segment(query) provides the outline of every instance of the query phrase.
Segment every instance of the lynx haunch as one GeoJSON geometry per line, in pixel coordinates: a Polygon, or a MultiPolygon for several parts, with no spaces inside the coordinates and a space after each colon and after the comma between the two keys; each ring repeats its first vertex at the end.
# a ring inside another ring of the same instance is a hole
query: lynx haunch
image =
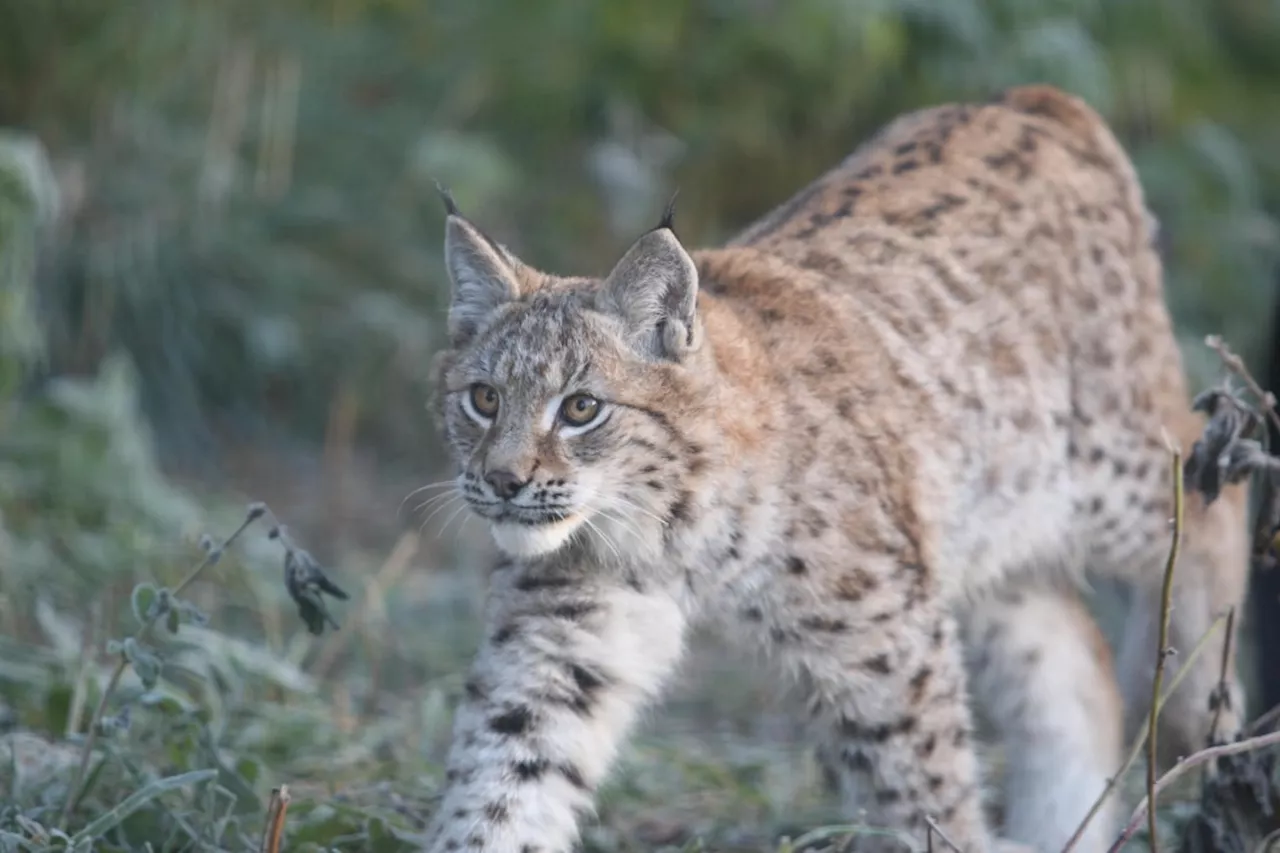
{"type": "MultiPolygon", "coordinates": [[[[429,851],[567,853],[624,736],[680,661],[691,625],[717,625],[792,687],[850,807],[924,845],[927,817],[964,851],[1060,848],[1120,763],[1127,705],[1131,729],[1149,695],[1160,581],[1168,548],[1172,490],[1164,435],[1189,446],[1202,424],[1190,410],[1147,211],[1131,164],[1100,117],[1076,98],[1044,86],[1013,88],[991,104],[951,104],[902,116],[812,185],[722,248],[688,252],[666,221],[640,238],[604,279],[550,275],[529,267],[450,207],[445,247],[453,288],[448,349],[439,356],[438,410],[458,468],[457,487],[507,557],[491,574],[485,632],[456,722],[443,800],[427,838],[429,851]],[[1129,583],[1134,602],[1116,664],[1079,594],[1086,574],[1129,583]],[[970,700],[1004,739],[1004,826],[989,827],[982,803],[970,700]]],[[[1210,505],[1190,499],[1170,636],[1184,650],[1244,594],[1247,553],[1241,488],[1210,505]]],[[[1204,654],[1166,708],[1161,742],[1172,757],[1203,745],[1220,661],[1204,654]]],[[[1115,805],[1097,819],[1076,850],[1104,850],[1117,831],[1115,805]]],[[[1239,684],[1216,728],[1228,740],[1239,730],[1239,684]]],[[[868,837],[854,849],[902,849],[868,837]]]]}

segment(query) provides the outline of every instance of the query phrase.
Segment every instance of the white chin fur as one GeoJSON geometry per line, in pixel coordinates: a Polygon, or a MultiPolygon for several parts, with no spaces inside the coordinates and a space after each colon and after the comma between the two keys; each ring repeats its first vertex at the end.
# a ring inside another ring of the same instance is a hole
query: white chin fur
{"type": "Polygon", "coordinates": [[[575,516],[564,520],[536,526],[504,523],[490,524],[490,532],[497,547],[512,557],[523,558],[537,557],[553,552],[563,545],[579,527],[582,522],[580,517],[575,516]]]}

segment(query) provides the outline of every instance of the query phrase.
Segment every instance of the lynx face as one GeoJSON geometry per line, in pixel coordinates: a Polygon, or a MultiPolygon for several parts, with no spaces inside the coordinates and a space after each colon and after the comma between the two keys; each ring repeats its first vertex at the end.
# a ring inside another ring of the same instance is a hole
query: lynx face
{"type": "Polygon", "coordinates": [[[512,557],[546,556],[576,539],[599,545],[601,556],[617,558],[661,539],[657,533],[677,489],[677,431],[669,421],[673,401],[694,392],[682,357],[689,349],[691,323],[679,315],[697,284],[693,264],[668,229],[647,234],[607,279],[554,279],[534,273],[459,217],[450,217],[447,251],[455,289],[449,324],[455,347],[447,354],[440,401],[446,434],[458,469],[457,486],[471,511],[488,521],[495,543],[512,557]]]}

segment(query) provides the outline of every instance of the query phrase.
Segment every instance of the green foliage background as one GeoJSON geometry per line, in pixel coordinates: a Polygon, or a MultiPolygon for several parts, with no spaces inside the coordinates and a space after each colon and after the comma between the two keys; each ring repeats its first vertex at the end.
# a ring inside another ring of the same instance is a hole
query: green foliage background
{"type": "MultiPolygon", "coordinates": [[[[138,581],[177,582],[202,531],[235,527],[240,496],[266,497],[356,592],[353,641],[315,640],[301,631],[267,542],[251,536],[197,595],[210,626],[184,626],[159,693],[128,682],[141,721],[108,742],[102,777],[70,828],[165,775],[219,767],[218,781],[158,796],[101,837],[109,850],[206,842],[244,850],[270,785],[328,779],[294,810],[297,839],[347,849],[388,849],[426,813],[473,620],[475,539],[432,527],[404,569],[388,553],[397,534],[421,521],[395,505],[442,462],[436,435],[422,408],[446,296],[440,253],[441,212],[432,181],[447,182],[466,211],[536,264],[562,271],[602,272],[678,190],[681,233],[694,245],[720,241],[828,167],[894,114],[944,100],[987,97],[1007,85],[1043,80],[1077,92],[1106,115],[1130,149],[1164,229],[1170,299],[1196,384],[1212,381],[1217,369],[1199,339],[1218,332],[1255,360],[1266,345],[1280,239],[1280,6],[1267,0],[435,0],[114,0],[0,0],[0,630],[0,727],[75,742],[111,661],[85,654],[132,627],[127,594],[138,581]],[[303,471],[314,501],[280,486],[303,471]],[[330,506],[334,493],[347,494],[338,529],[330,506]]],[[[642,742],[605,802],[593,845],[654,847],[652,822],[763,839],[795,815],[821,813],[812,785],[793,780],[794,752],[755,753],[761,734],[746,722],[710,757],[671,744],[709,742],[698,721],[731,719],[763,695],[749,686],[675,699],[682,724],[642,742]]],[[[0,851],[22,833],[0,769],[0,851]]],[[[64,797],[56,772],[49,792],[23,795],[24,815],[51,820],[39,803],[64,797]]]]}

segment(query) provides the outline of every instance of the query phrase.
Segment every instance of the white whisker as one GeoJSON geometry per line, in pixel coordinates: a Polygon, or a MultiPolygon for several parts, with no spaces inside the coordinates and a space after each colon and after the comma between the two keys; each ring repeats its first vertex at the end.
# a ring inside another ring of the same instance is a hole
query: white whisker
{"type": "Polygon", "coordinates": [[[402,509],[407,501],[417,495],[430,489],[447,488],[456,487],[457,483],[456,477],[449,479],[426,484],[415,489],[410,492],[403,498],[398,507],[398,511],[402,509]]]}
{"type": "Polygon", "coordinates": [[[606,505],[598,508],[598,512],[605,518],[621,526],[625,531],[633,536],[638,540],[643,540],[644,536],[642,532],[639,528],[633,521],[625,516],[618,507],[606,505]]]}
{"type": "Polygon", "coordinates": [[[444,521],[436,535],[436,539],[440,539],[451,523],[458,517],[459,513],[468,508],[468,505],[464,500],[460,506],[444,521]]]}
{"type": "Polygon", "coordinates": [[[455,530],[453,542],[456,546],[459,537],[465,529],[466,525],[474,516],[472,513],[468,513],[463,516],[461,521],[455,530]]]}
{"type": "Polygon", "coordinates": [[[656,513],[641,505],[635,501],[620,494],[615,494],[609,497],[611,501],[621,505],[623,507],[644,514],[660,524],[665,525],[665,520],[656,513]]]}
{"type": "Polygon", "coordinates": [[[612,552],[615,558],[622,563],[621,555],[614,543],[611,541],[610,537],[593,522],[589,516],[582,515],[584,522],[606,545],[612,552]]]}
{"type": "MultiPolygon", "coordinates": [[[[452,506],[452,500],[447,500],[438,506],[429,514],[425,517],[419,529],[421,531],[437,513],[446,508],[452,506]]],[[[466,502],[460,495],[454,494],[449,496],[450,498],[461,502],[465,506],[466,502]]]]}
{"type": "Polygon", "coordinates": [[[446,492],[432,497],[415,506],[414,513],[420,513],[428,507],[437,502],[448,499],[450,497],[457,496],[461,493],[455,492],[446,492]]]}

